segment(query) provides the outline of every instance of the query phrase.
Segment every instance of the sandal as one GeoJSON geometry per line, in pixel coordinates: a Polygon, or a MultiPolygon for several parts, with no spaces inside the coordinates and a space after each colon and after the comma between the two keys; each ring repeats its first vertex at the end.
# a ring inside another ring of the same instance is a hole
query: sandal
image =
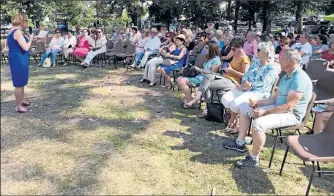
{"type": "Polygon", "coordinates": [[[208,111],[204,110],[203,111],[195,116],[198,118],[205,118],[207,116],[207,112],[208,111]]]}
{"type": "Polygon", "coordinates": [[[26,113],[29,111],[23,107],[18,107],[20,108],[16,108],[16,112],[21,113],[26,113]]]}
{"type": "Polygon", "coordinates": [[[31,102],[29,101],[23,101],[22,104],[22,106],[26,107],[31,106],[31,102]]]}

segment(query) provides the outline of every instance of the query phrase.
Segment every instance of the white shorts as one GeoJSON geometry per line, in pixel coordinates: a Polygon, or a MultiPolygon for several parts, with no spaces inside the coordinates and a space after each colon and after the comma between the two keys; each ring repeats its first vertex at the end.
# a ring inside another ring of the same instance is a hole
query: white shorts
{"type": "MultiPolygon", "coordinates": [[[[253,120],[252,125],[255,129],[261,132],[265,132],[267,130],[283,127],[293,126],[296,125],[301,122],[301,121],[297,119],[295,115],[291,112],[284,112],[286,113],[275,114],[271,114],[263,116],[260,117],[253,120]]],[[[240,112],[245,115],[251,117],[253,117],[252,113],[252,109],[249,107],[249,103],[243,103],[240,108],[240,112]]],[[[277,106],[275,105],[267,105],[269,106],[264,106],[258,107],[266,110],[271,109],[277,106]]]]}
{"type": "Polygon", "coordinates": [[[240,105],[244,103],[247,103],[247,106],[249,103],[249,98],[251,98],[255,100],[258,100],[267,98],[269,95],[269,93],[267,93],[268,95],[267,96],[263,93],[251,91],[242,91],[235,88],[228,92],[223,95],[221,99],[221,103],[223,104],[225,108],[231,109],[232,111],[236,113],[240,113],[240,105]]]}

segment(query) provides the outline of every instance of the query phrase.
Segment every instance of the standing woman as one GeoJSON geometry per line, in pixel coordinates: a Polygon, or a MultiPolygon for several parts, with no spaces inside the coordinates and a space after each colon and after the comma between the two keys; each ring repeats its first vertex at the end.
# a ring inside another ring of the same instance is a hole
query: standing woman
{"type": "Polygon", "coordinates": [[[30,102],[24,100],[24,87],[28,84],[29,68],[29,54],[30,56],[29,50],[31,46],[33,38],[33,35],[30,35],[29,39],[25,36],[23,34],[22,30],[26,28],[26,22],[27,20],[25,15],[21,14],[18,14],[12,17],[12,27],[8,34],[7,38],[9,51],[8,54],[8,60],[10,67],[12,77],[13,85],[15,88],[16,111],[20,113],[25,113],[28,111],[25,107],[32,105],[30,102]]]}

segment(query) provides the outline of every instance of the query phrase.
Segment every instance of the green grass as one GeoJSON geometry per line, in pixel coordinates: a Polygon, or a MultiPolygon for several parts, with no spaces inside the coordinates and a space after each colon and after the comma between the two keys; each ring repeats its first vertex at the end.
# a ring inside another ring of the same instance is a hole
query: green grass
{"type": "MultiPolygon", "coordinates": [[[[28,114],[18,114],[14,112],[14,99],[8,66],[4,64],[1,68],[1,148],[1,194],[38,194],[43,195],[50,194],[103,195],[114,194],[166,194],[171,195],[180,194],[209,195],[214,187],[217,195],[264,194],[295,195],[304,195],[310,171],[310,163],[306,168],[300,159],[290,153],[288,157],[283,176],[278,175],[280,164],[283,157],[285,146],[279,143],[271,170],[267,168],[272,145],[274,141],[269,131],[267,142],[261,156],[261,168],[241,170],[234,166],[235,161],[243,158],[244,154],[226,150],[222,146],[222,142],[233,137],[223,132],[224,127],[220,124],[206,121],[195,117],[198,110],[185,110],[180,108],[179,104],[182,97],[178,92],[162,89],[159,85],[153,88],[141,87],[138,83],[141,71],[128,71],[124,69],[98,68],[93,67],[83,70],[77,66],[51,68],[47,69],[31,67],[31,76],[26,92],[33,104],[28,114]]],[[[330,195],[334,193],[333,176],[324,176],[315,180],[310,193],[314,194],[330,195]]],[[[334,165],[324,164],[323,168],[334,169],[334,165]]]]}

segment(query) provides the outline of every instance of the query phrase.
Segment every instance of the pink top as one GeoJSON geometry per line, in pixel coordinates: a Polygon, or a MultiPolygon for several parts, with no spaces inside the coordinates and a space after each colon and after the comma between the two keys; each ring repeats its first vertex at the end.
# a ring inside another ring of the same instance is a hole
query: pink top
{"type": "Polygon", "coordinates": [[[245,42],[243,48],[245,51],[247,55],[249,55],[253,56],[257,54],[257,43],[255,39],[254,41],[250,43],[247,41],[245,42]]]}
{"type": "Polygon", "coordinates": [[[278,58],[279,60],[281,58],[285,50],[286,49],[282,49],[279,53],[278,58]]]}

